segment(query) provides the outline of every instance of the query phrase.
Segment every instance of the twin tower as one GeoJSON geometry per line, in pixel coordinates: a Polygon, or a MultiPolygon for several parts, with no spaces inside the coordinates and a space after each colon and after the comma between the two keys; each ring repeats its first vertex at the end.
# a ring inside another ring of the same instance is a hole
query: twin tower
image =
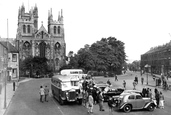
{"type": "Polygon", "coordinates": [[[64,37],[64,33],[63,14],[61,9],[61,12],[60,12],[57,20],[53,20],[52,9],[48,11],[48,30],[46,30],[42,23],[41,28],[38,28],[38,18],[39,20],[38,12],[38,8],[36,5],[32,8],[31,8],[29,12],[25,12],[25,6],[23,5],[19,8],[18,13],[18,24],[17,33],[16,37],[17,45],[19,52],[20,60],[24,60],[26,58],[30,56],[35,56],[46,57],[48,60],[49,64],[51,64],[55,70],[59,70],[59,69],[65,62],[66,45],[64,37]]]}

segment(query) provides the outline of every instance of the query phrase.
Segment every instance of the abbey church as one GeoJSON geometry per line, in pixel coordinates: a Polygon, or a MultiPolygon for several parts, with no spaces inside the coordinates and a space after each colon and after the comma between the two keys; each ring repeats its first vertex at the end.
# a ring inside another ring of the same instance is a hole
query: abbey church
{"type": "Polygon", "coordinates": [[[35,4],[34,8],[31,8],[29,12],[27,12],[26,14],[24,5],[23,5],[19,8],[18,13],[18,24],[17,33],[16,37],[17,45],[19,52],[20,60],[24,60],[26,58],[30,56],[35,56],[46,57],[48,60],[49,64],[51,64],[54,68],[55,70],[59,70],[59,69],[63,64],[65,59],[65,55],[66,47],[64,36],[64,31],[63,16],[62,9],[60,13],[59,11],[58,19],[56,20],[53,19],[52,9],[47,12],[48,24],[47,31],[43,25],[43,22],[40,28],[38,28],[38,21],[39,17],[38,12],[38,8],[35,4]]]}

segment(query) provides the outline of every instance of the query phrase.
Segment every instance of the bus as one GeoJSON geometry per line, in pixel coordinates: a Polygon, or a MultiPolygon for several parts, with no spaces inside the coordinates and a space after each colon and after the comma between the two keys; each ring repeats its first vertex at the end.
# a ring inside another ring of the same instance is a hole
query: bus
{"type": "Polygon", "coordinates": [[[63,75],[74,75],[74,76],[76,75],[80,78],[78,79],[82,79],[86,78],[87,74],[84,74],[82,69],[63,69],[65,70],[61,70],[60,74],[63,75]]]}
{"type": "Polygon", "coordinates": [[[59,104],[63,105],[64,104],[67,102],[79,102],[77,103],[82,104],[82,94],[81,87],[80,85],[78,76],[64,75],[54,75],[51,79],[51,88],[53,97],[59,102],[59,104]]]}

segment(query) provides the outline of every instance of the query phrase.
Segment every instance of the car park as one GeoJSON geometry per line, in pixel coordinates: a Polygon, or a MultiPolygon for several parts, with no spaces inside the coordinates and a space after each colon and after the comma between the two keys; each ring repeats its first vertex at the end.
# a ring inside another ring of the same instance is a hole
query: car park
{"type": "Polygon", "coordinates": [[[123,110],[125,112],[130,112],[131,110],[135,110],[146,109],[150,111],[153,111],[156,105],[155,104],[153,100],[149,98],[145,97],[147,98],[143,98],[140,94],[136,93],[129,93],[131,94],[120,95],[116,104],[115,108],[120,109],[118,110],[123,110]]]}

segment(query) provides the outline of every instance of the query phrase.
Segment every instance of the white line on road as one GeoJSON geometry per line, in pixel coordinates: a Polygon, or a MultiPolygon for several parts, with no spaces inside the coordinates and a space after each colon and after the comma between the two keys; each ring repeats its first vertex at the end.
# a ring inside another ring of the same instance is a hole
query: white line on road
{"type": "Polygon", "coordinates": [[[50,98],[51,96],[53,101],[57,106],[57,107],[61,113],[63,115],[65,115],[61,109],[56,103],[51,93],[50,94],[50,98]]]}

